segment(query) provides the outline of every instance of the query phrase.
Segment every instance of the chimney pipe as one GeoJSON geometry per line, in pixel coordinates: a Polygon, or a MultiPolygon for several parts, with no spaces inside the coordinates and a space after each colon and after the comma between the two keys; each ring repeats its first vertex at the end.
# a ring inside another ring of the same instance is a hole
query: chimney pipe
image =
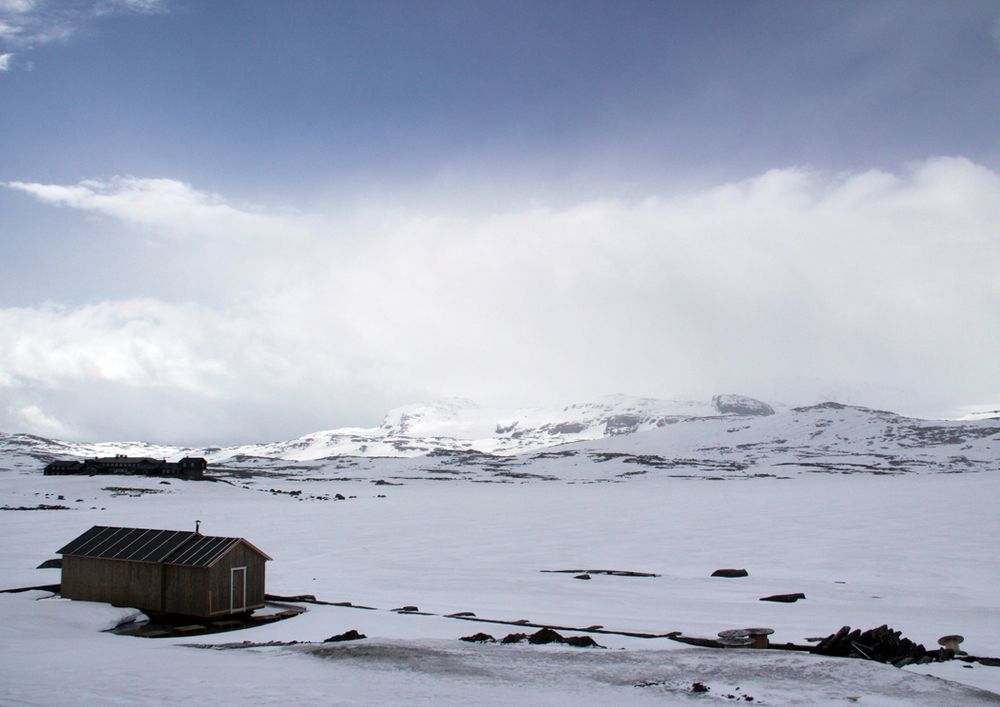
{"type": "Polygon", "coordinates": [[[200,534],[200,525],[201,521],[200,520],[196,520],[196,525],[195,532],[196,534],[200,534]]]}

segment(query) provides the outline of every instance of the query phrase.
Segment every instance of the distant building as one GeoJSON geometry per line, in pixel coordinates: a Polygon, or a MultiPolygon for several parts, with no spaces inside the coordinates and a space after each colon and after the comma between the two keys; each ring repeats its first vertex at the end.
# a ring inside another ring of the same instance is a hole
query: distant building
{"type": "Polygon", "coordinates": [[[106,602],[121,606],[135,607],[144,611],[208,618],[245,613],[265,605],[265,562],[272,559],[244,538],[204,536],[200,532],[100,526],[94,526],[58,551],[62,556],[61,595],[70,599],[106,602]]]}
{"type": "Polygon", "coordinates": [[[47,465],[44,470],[44,475],[86,475],[101,474],[138,475],[192,479],[202,479],[208,462],[202,457],[185,457],[176,462],[169,462],[148,457],[129,457],[125,455],[117,455],[113,457],[96,458],[79,461],[56,460],[47,465]]]}

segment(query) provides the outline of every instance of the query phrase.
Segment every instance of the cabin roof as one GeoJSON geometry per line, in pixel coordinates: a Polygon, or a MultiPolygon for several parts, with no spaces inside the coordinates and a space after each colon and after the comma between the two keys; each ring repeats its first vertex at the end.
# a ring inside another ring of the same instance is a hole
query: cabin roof
{"type": "Polygon", "coordinates": [[[191,531],[166,530],[103,526],[94,526],[59,550],[58,554],[92,558],[111,559],[197,567],[207,567],[212,565],[234,546],[242,542],[268,560],[273,559],[243,538],[235,537],[207,536],[191,531]]]}

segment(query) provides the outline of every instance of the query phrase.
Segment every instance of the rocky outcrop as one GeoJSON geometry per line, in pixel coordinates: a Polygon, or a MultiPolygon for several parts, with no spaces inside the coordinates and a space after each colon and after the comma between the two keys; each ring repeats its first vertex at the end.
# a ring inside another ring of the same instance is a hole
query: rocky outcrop
{"type": "Polygon", "coordinates": [[[625,413],[611,416],[607,418],[605,428],[605,436],[609,436],[634,433],[637,430],[642,420],[639,416],[625,413]]]}
{"type": "Polygon", "coordinates": [[[721,394],[713,396],[711,405],[721,414],[727,414],[760,416],[773,415],[775,412],[773,408],[765,402],[749,397],[731,394],[721,394]]]}

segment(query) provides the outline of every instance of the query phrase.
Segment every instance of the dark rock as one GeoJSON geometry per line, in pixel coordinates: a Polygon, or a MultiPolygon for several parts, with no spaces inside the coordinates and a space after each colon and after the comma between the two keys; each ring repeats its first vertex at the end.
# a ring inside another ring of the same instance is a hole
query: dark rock
{"type": "Polygon", "coordinates": [[[584,580],[590,580],[591,576],[590,575],[585,573],[585,574],[576,575],[573,579],[584,580]]]}
{"type": "Polygon", "coordinates": [[[339,642],[359,640],[367,638],[366,634],[362,634],[357,631],[352,629],[342,634],[332,636],[324,640],[323,643],[335,642],[339,642]]]}
{"type": "Polygon", "coordinates": [[[408,605],[394,609],[391,611],[400,612],[419,612],[419,607],[412,605],[408,605]]]}
{"type": "Polygon", "coordinates": [[[466,611],[461,611],[463,612],[458,612],[446,615],[446,617],[451,618],[476,617],[476,615],[474,612],[466,611]]]}
{"type": "Polygon", "coordinates": [[[778,594],[760,598],[760,601],[764,601],[784,603],[794,603],[800,599],[804,599],[807,597],[802,593],[792,593],[790,594],[778,594]]]}
{"type": "Polygon", "coordinates": [[[759,400],[744,396],[730,394],[714,395],[711,403],[720,414],[729,414],[763,416],[773,415],[775,411],[770,405],[759,400]]]}
{"type": "Polygon", "coordinates": [[[587,648],[589,647],[602,648],[591,636],[572,636],[563,638],[563,643],[571,646],[587,648]]]}
{"type": "Polygon", "coordinates": [[[564,638],[557,632],[548,628],[543,628],[528,637],[529,643],[538,645],[543,644],[547,644],[555,642],[560,643],[564,642],[564,638]]]}
{"type": "Polygon", "coordinates": [[[527,640],[527,635],[523,633],[514,633],[506,635],[501,641],[501,644],[511,644],[523,642],[527,640]]]}
{"type": "Polygon", "coordinates": [[[339,493],[338,493],[333,497],[337,500],[346,500],[345,496],[339,493]]]}
{"type": "Polygon", "coordinates": [[[704,684],[700,682],[694,682],[691,688],[691,692],[696,693],[706,693],[710,691],[710,688],[704,684]]]}
{"type": "Polygon", "coordinates": [[[481,632],[458,639],[466,642],[485,643],[495,643],[496,639],[492,636],[485,633],[481,632]]]}
{"type": "Polygon", "coordinates": [[[554,434],[576,434],[583,431],[587,428],[583,423],[575,422],[565,422],[554,425],[549,430],[554,434]]]}
{"type": "Polygon", "coordinates": [[[618,414],[607,418],[604,432],[605,436],[609,436],[633,433],[637,430],[641,420],[639,416],[631,414],[618,414]]]}
{"type": "Polygon", "coordinates": [[[747,569],[717,569],[712,573],[711,577],[719,577],[736,578],[749,576],[747,569]]]}

